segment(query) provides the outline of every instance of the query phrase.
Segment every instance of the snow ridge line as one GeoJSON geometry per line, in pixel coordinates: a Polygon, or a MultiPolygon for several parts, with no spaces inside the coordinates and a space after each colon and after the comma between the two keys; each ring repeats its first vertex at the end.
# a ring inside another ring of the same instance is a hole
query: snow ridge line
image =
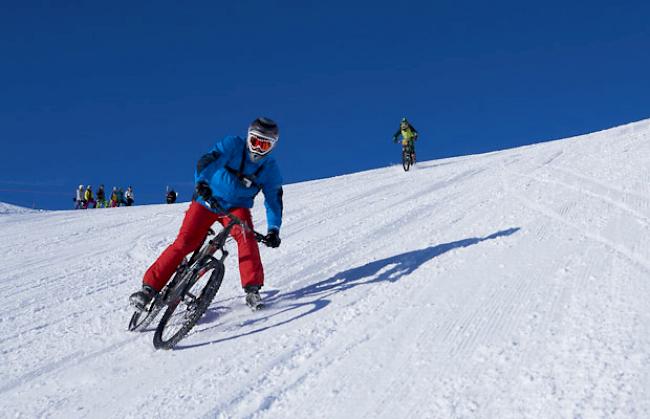
{"type": "Polygon", "coordinates": [[[522,196],[516,197],[529,208],[540,213],[573,229],[578,231],[586,237],[598,242],[613,250],[630,261],[640,266],[646,271],[650,272],[650,262],[643,257],[629,250],[622,245],[613,242],[599,235],[588,232],[576,225],[562,218],[561,216],[551,209],[540,204],[535,203],[528,199],[522,196]]]}

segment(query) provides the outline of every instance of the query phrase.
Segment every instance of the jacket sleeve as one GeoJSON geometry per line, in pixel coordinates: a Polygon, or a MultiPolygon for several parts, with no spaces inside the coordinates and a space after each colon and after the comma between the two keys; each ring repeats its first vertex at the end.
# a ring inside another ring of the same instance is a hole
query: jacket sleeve
{"type": "Polygon", "coordinates": [[[277,164],[274,162],[265,169],[261,180],[262,190],[264,195],[267,218],[268,231],[274,229],[279,231],[282,224],[283,206],[283,197],[282,178],[277,164]]]}
{"type": "Polygon", "coordinates": [[[398,138],[401,132],[401,128],[398,128],[398,129],[394,135],[393,134],[393,138],[398,138]]]}
{"type": "Polygon", "coordinates": [[[411,125],[409,123],[409,125],[411,129],[417,137],[418,134],[418,131],[411,125]]]}
{"type": "Polygon", "coordinates": [[[195,183],[202,181],[209,182],[216,170],[224,165],[233,149],[232,144],[236,137],[226,137],[217,143],[209,152],[205,154],[198,160],[195,172],[195,183]]]}

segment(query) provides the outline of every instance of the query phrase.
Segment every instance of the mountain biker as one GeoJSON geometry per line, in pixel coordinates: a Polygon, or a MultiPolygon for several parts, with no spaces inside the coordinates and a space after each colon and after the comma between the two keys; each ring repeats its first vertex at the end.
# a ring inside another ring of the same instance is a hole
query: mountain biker
{"type": "MultiPolygon", "coordinates": [[[[242,220],[252,229],[253,225],[250,209],[254,203],[254,198],[261,190],[264,194],[268,229],[264,242],[270,247],[278,247],[281,242],[279,232],[282,220],[283,202],[282,178],[276,160],[269,155],[277,143],[279,136],[278,125],[270,119],[261,117],[250,123],[246,139],[236,136],[227,136],[217,143],[210,152],[199,158],[195,173],[196,195],[186,213],[176,240],[159,257],[143,276],[143,288],[130,296],[131,304],[141,311],[167,283],[185,256],[200,246],[212,224],[217,221],[224,225],[228,223],[228,217],[211,207],[208,203],[212,198],[226,210],[242,220]]],[[[240,280],[246,294],[246,303],[254,309],[261,304],[260,289],[264,283],[264,274],[257,242],[252,231],[236,226],[231,233],[238,245],[240,280]]]]}
{"type": "Polygon", "coordinates": [[[397,143],[399,135],[402,134],[402,147],[405,148],[409,145],[412,153],[413,161],[415,161],[415,148],[414,143],[418,137],[418,132],[409,122],[405,116],[401,120],[399,128],[393,137],[393,142],[397,143]]]}

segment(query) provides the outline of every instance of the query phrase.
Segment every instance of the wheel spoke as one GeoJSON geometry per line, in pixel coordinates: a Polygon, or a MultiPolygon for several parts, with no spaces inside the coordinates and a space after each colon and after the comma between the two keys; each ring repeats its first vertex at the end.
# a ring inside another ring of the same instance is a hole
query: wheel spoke
{"type": "Polygon", "coordinates": [[[211,270],[211,274],[206,274],[196,280],[182,298],[178,300],[175,304],[170,304],[157,329],[154,339],[154,345],[158,348],[163,348],[170,349],[182,338],[188,333],[207,308],[214,297],[222,281],[224,272],[222,264],[218,264],[219,269],[211,270]]]}

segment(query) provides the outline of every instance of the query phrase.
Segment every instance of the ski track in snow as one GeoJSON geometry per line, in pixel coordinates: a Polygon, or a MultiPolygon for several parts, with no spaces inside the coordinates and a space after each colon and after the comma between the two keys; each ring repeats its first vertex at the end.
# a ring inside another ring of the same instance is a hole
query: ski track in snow
{"type": "MultiPolygon", "coordinates": [[[[0,273],[0,409],[6,417],[212,417],[535,418],[650,418],[650,169],[650,120],[588,135],[481,155],[420,163],[408,174],[398,166],[286,186],[282,247],[262,250],[267,280],[263,293],[267,309],[253,313],[243,305],[235,252],[227,259],[225,283],[202,320],[174,351],[154,351],[151,332],[129,334],[127,296],[136,289],[146,268],[174,238],[188,204],[79,211],[5,213],[0,218],[2,269],[0,273]]],[[[254,210],[257,230],[266,231],[262,200],[254,210]]]]}

